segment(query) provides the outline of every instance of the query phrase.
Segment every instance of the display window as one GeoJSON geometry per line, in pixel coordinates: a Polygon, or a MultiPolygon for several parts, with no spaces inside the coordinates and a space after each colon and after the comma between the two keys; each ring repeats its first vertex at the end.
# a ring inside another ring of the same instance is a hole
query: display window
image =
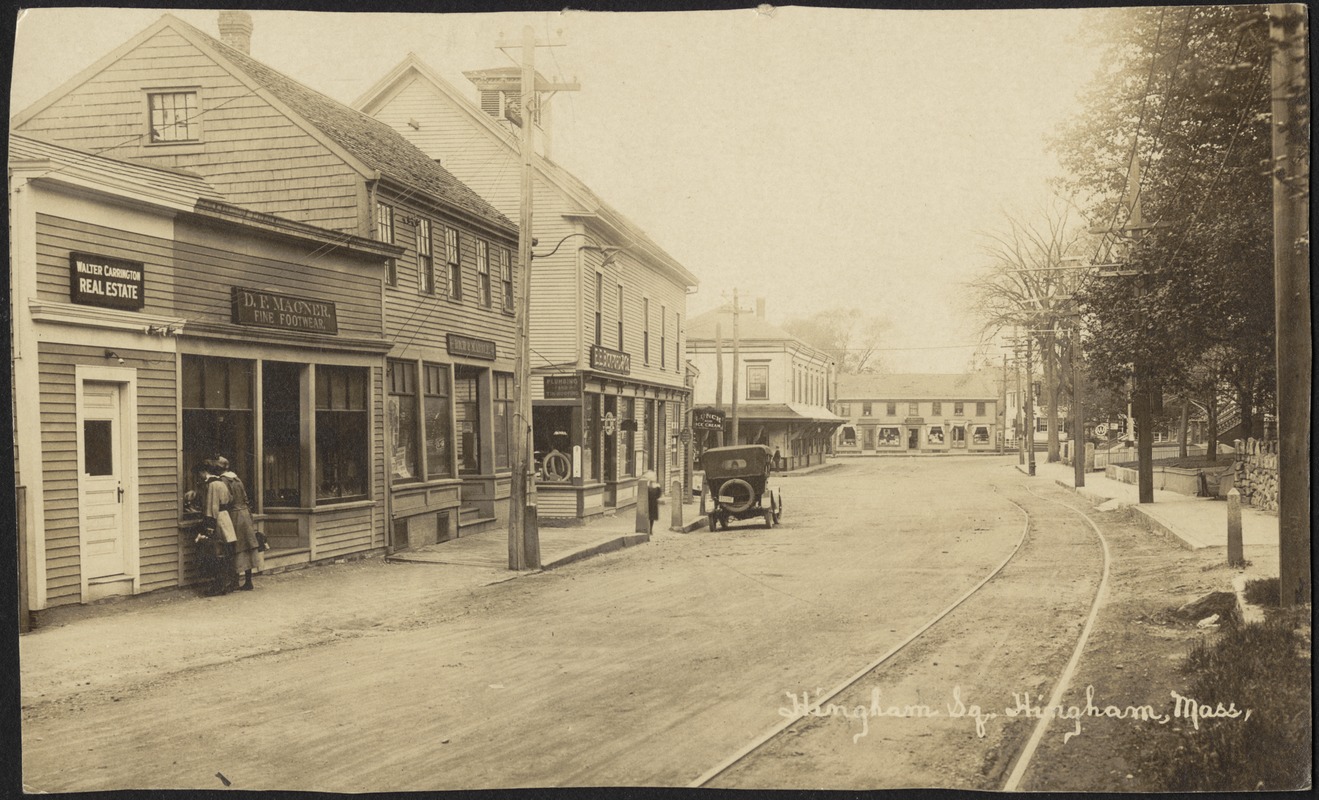
{"type": "Polygon", "coordinates": [[[222,455],[229,460],[232,468],[242,477],[251,476],[254,466],[253,380],[255,361],[225,358],[184,355],[182,361],[183,471],[184,491],[191,489],[196,467],[209,458],[222,455]]]}
{"type": "Polygon", "coordinates": [[[878,435],[880,445],[887,446],[899,446],[901,442],[901,430],[897,427],[880,427],[878,435]]]}
{"type": "Polygon", "coordinates": [[[262,410],[263,506],[269,508],[296,508],[302,506],[302,424],[301,393],[302,377],[305,367],[298,364],[267,361],[262,363],[262,410]]]}
{"type": "Polygon", "coordinates": [[[987,426],[975,426],[973,433],[973,442],[977,444],[988,444],[990,440],[990,434],[987,426]]]}
{"type": "Polygon", "coordinates": [[[367,498],[368,455],[368,438],[369,426],[367,397],[368,368],[318,366],[316,378],[316,477],[318,501],[342,501],[367,498]]]}
{"type": "Polygon", "coordinates": [[[416,481],[421,477],[418,460],[419,416],[416,371],[416,363],[403,361],[389,361],[387,365],[387,421],[391,436],[391,479],[395,482],[416,481]]]}
{"type": "Polygon", "coordinates": [[[477,474],[481,472],[480,453],[481,410],[479,391],[479,380],[480,370],[461,366],[455,369],[454,392],[458,469],[460,474],[477,474]]]}
{"type": "Polygon", "coordinates": [[[513,376],[507,373],[494,373],[492,377],[493,395],[492,409],[494,429],[495,471],[510,470],[512,462],[513,376]]]}
{"type": "Polygon", "coordinates": [[[937,426],[930,426],[927,433],[927,443],[934,444],[943,444],[945,441],[945,435],[943,427],[935,425],[937,426]]]}
{"type": "Polygon", "coordinates": [[[424,383],[423,410],[425,430],[425,458],[427,477],[431,479],[453,477],[451,443],[453,439],[453,426],[450,409],[449,369],[443,365],[423,364],[424,383]]]}

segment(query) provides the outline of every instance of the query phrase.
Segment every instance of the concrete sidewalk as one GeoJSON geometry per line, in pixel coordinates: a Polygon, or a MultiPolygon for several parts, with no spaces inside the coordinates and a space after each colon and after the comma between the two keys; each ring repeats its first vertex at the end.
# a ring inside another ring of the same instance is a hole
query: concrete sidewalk
{"type": "MultiPolygon", "coordinates": [[[[1138,486],[1108,479],[1102,472],[1088,472],[1085,476],[1085,486],[1076,490],[1073,467],[1059,463],[1036,462],[1037,478],[1054,482],[1102,504],[1112,503],[1111,508],[1129,508],[1146,527],[1188,549],[1221,548],[1225,551],[1227,544],[1227,502],[1156,490],[1153,504],[1140,504],[1138,486]]],[[[1278,573],[1279,524],[1277,516],[1246,506],[1242,506],[1242,530],[1243,552],[1250,565],[1245,571],[1249,577],[1276,577],[1278,573]]],[[[1017,465],[1017,469],[1025,473],[1025,466],[1017,465]]]]}

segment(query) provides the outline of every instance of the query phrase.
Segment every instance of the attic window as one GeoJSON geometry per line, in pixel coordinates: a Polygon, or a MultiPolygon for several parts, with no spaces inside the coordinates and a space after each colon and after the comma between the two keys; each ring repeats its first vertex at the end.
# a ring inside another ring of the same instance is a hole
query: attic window
{"type": "Polygon", "coordinates": [[[198,118],[196,91],[173,91],[148,93],[149,121],[149,141],[153,143],[195,142],[200,140],[200,125],[198,118]]]}

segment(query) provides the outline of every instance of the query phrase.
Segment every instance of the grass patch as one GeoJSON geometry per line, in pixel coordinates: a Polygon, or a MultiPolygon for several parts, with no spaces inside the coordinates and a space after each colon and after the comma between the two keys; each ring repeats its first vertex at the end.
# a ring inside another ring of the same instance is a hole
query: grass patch
{"type": "Polygon", "coordinates": [[[1263,578],[1247,581],[1244,587],[1244,597],[1250,604],[1269,607],[1278,607],[1280,603],[1280,578],[1263,578]]]}
{"type": "Polygon", "coordinates": [[[1200,719],[1198,730],[1188,718],[1173,719],[1168,725],[1152,729],[1136,743],[1139,753],[1133,757],[1154,784],[1167,791],[1214,791],[1296,790],[1309,785],[1312,764],[1311,659],[1309,640],[1309,607],[1283,610],[1267,623],[1227,627],[1215,641],[1202,640],[1193,647],[1182,668],[1190,688],[1180,693],[1204,705],[1250,711],[1249,717],[1200,719]]]}

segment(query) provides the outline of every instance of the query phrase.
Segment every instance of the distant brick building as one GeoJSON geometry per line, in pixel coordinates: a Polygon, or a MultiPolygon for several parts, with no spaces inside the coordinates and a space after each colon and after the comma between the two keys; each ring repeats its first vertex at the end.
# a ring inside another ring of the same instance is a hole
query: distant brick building
{"type": "Polygon", "coordinates": [[[999,442],[998,405],[998,388],[992,376],[977,374],[877,374],[873,375],[839,375],[838,396],[833,405],[834,411],[845,420],[837,433],[835,445],[838,453],[929,452],[968,452],[996,450],[999,442]]]}

